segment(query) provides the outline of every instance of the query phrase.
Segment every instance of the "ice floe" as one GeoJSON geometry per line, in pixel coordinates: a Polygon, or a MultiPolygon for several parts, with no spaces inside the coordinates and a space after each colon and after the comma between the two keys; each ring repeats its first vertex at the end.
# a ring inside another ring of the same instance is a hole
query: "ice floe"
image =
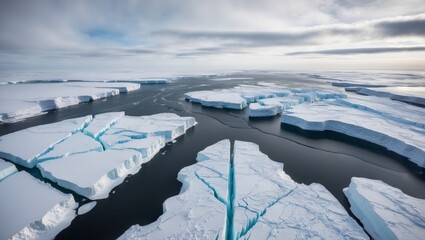
{"type": "Polygon", "coordinates": [[[27,167],[32,167],[37,164],[43,177],[47,178],[61,186],[88,198],[93,199],[106,198],[112,189],[123,182],[124,178],[139,171],[142,164],[150,160],[164,147],[166,142],[172,142],[196,124],[194,117],[181,117],[172,113],[164,113],[138,117],[126,116],[121,112],[112,112],[98,115],[66,120],[61,122],[33,127],[0,137],[0,155],[4,158],[27,167]],[[104,142],[104,138],[115,140],[104,142]],[[22,144],[27,147],[21,148],[22,144]]]}
{"type": "Polygon", "coordinates": [[[367,232],[375,239],[383,239],[387,240],[396,239],[422,239],[425,235],[425,200],[414,198],[405,194],[399,189],[392,187],[381,181],[363,178],[352,178],[349,187],[344,189],[344,192],[350,202],[352,211],[363,224],[367,232]]]}
{"type": "Polygon", "coordinates": [[[21,171],[10,176],[0,182],[0,239],[52,239],[62,230],[67,227],[76,216],[75,210],[78,206],[71,194],[65,194],[55,189],[48,184],[44,183],[25,172],[21,171]]]}
{"type": "Polygon", "coordinates": [[[194,103],[198,103],[204,106],[218,108],[241,109],[249,106],[250,111],[249,113],[250,117],[258,117],[273,116],[279,114],[284,110],[293,106],[306,102],[314,102],[326,99],[330,99],[347,98],[345,94],[330,90],[320,89],[311,89],[289,88],[284,87],[273,84],[269,84],[261,82],[256,85],[240,85],[230,89],[223,89],[204,91],[199,91],[189,92],[184,95],[186,99],[194,103]]]}
{"type": "Polygon", "coordinates": [[[13,122],[41,114],[49,110],[67,107],[73,105],[116,95],[127,92],[134,91],[140,88],[140,84],[154,84],[169,83],[170,81],[166,79],[136,79],[134,80],[119,80],[97,81],[71,80],[48,80],[44,81],[40,80],[13,82],[0,85],[0,100],[2,103],[0,106],[0,122],[13,122]]]}
{"type": "Polygon", "coordinates": [[[78,215],[82,215],[92,210],[97,204],[97,202],[95,201],[91,201],[93,202],[90,202],[79,207],[77,213],[78,215]]]}
{"type": "Polygon", "coordinates": [[[369,239],[362,229],[348,214],[335,198],[322,186],[318,184],[305,185],[296,183],[282,170],[283,164],[275,162],[259,151],[258,145],[252,143],[236,141],[232,148],[229,140],[223,140],[198,153],[197,164],[187,167],[180,171],[178,178],[183,184],[180,194],[167,200],[164,204],[164,214],[155,222],[145,226],[134,225],[123,234],[119,239],[271,239],[282,239],[286,238],[295,239],[317,238],[328,239],[369,239]]]}
{"type": "Polygon", "coordinates": [[[363,95],[369,95],[373,96],[384,97],[408,103],[420,105],[425,106],[425,87],[388,87],[376,88],[354,87],[350,87],[345,89],[348,91],[353,91],[363,95]]]}
{"type": "Polygon", "coordinates": [[[17,172],[16,166],[15,165],[0,158],[0,181],[1,181],[12,174],[17,172]]]}
{"type": "Polygon", "coordinates": [[[359,98],[351,103],[351,99],[325,101],[316,103],[301,105],[289,110],[282,115],[282,123],[294,125],[307,130],[320,131],[328,130],[337,132],[377,144],[408,158],[411,161],[422,167],[425,167],[425,134],[424,127],[425,112],[423,109],[412,106],[401,107],[399,103],[376,98],[369,102],[359,98]],[[404,110],[404,112],[396,113],[396,109],[404,110]]]}

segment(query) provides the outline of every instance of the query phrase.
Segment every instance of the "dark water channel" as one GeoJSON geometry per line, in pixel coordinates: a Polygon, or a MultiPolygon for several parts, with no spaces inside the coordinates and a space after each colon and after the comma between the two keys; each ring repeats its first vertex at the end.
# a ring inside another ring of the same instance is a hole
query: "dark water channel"
{"type": "MultiPolygon", "coordinates": [[[[127,178],[125,182],[116,188],[107,199],[99,200],[96,207],[85,215],[77,216],[70,226],[58,235],[56,239],[115,239],[133,224],[145,225],[155,221],[162,213],[162,204],[166,199],[179,193],[181,184],[176,178],[179,171],[184,167],[195,163],[197,153],[206,147],[223,139],[250,141],[259,145],[262,152],[266,154],[272,159],[284,163],[284,169],[295,181],[306,184],[316,182],[323,185],[348,209],[349,205],[342,192],[342,188],[349,186],[350,178],[354,176],[380,179],[412,196],[425,199],[425,179],[423,169],[417,167],[406,159],[377,145],[332,132],[309,132],[290,126],[280,124],[280,117],[252,120],[247,117],[247,110],[240,111],[212,109],[189,103],[183,99],[183,93],[190,91],[231,87],[239,83],[261,81],[284,82],[291,86],[312,86],[311,81],[291,76],[272,76],[254,75],[255,80],[221,81],[212,81],[203,77],[181,79],[171,84],[163,85],[144,85],[141,90],[98,101],[62,109],[18,123],[0,125],[0,136],[5,134],[29,127],[87,115],[113,111],[125,111],[127,115],[137,116],[165,112],[173,112],[183,116],[194,116],[199,124],[191,129],[175,143],[168,145],[148,163],[144,164],[139,173],[127,178]]],[[[329,86],[324,82],[316,82],[316,86],[329,86]]]]}

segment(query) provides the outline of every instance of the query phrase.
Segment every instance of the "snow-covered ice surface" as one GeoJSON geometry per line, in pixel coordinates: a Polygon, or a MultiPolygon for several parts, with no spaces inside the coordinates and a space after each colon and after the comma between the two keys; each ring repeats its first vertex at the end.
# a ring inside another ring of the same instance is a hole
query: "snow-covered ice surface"
{"type": "Polygon", "coordinates": [[[17,172],[15,165],[0,158],[0,182],[7,177],[17,172]]]}
{"type": "Polygon", "coordinates": [[[0,138],[0,155],[4,158],[27,167],[32,167],[37,164],[43,176],[62,186],[90,199],[106,198],[112,189],[123,182],[124,178],[139,171],[142,163],[149,161],[166,143],[174,140],[196,124],[194,117],[181,117],[172,113],[165,113],[148,116],[135,117],[125,116],[123,112],[112,112],[98,115],[66,120],[52,124],[37,126],[6,135],[0,138]],[[113,140],[114,144],[107,141],[103,142],[104,138],[113,140]]]}
{"type": "Polygon", "coordinates": [[[313,184],[308,186],[294,182],[282,169],[283,165],[273,161],[259,151],[258,145],[252,143],[236,141],[232,148],[229,140],[223,140],[198,153],[197,164],[185,168],[179,173],[178,178],[183,184],[180,194],[167,200],[164,204],[164,214],[155,222],[145,226],[134,225],[123,234],[119,239],[271,239],[302,239],[311,238],[334,239],[368,239],[362,228],[353,220],[335,198],[322,186],[318,184],[313,184]]]}
{"type": "Polygon", "coordinates": [[[405,194],[399,189],[390,186],[382,181],[363,178],[352,178],[349,187],[344,189],[344,192],[350,202],[352,211],[363,224],[367,232],[375,239],[383,239],[387,240],[396,239],[423,239],[425,235],[425,200],[414,198],[405,194]]]}
{"type": "Polygon", "coordinates": [[[408,87],[405,86],[401,87],[386,87],[376,88],[354,87],[349,87],[345,89],[348,91],[352,91],[356,92],[360,94],[367,95],[382,97],[386,97],[391,99],[405,102],[413,104],[421,105],[425,106],[425,87],[408,87]]]}
{"type": "Polygon", "coordinates": [[[97,204],[97,202],[95,201],[91,201],[93,202],[90,202],[79,207],[77,213],[78,215],[82,215],[92,210],[97,204]]]}
{"type": "Polygon", "coordinates": [[[385,98],[357,96],[353,98],[323,101],[316,103],[301,105],[289,110],[282,115],[282,122],[288,124],[294,125],[307,130],[320,131],[329,130],[341,133],[377,144],[408,158],[411,161],[422,167],[425,167],[425,132],[424,127],[425,113],[425,109],[390,100],[385,98]]]}
{"type": "Polygon", "coordinates": [[[74,80],[59,80],[40,80],[12,82],[0,85],[0,102],[3,102],[0,106],[0,122],[15,122],[30,117],[38,115],[50,110],[67,107],[73,105],[116,95],[126,92],[134,91],[140,88],[140,84],[155,84],[170,83],[169,79],[145,79],[123,80],[94,81],[74,80]]]}
{"type": "Polygon", "coordinates": [[[48,184],[44,183],[25,172],[21,171],[12,175],[4,180],[0,182],[0,239],[53,239],[58,233],[69,225],[76,215],[75,210],[78,206],[71,194],[65,194],[55,189],[48,184]]]}
{"type": "Polygon", "coordinates": [[[240,85],[233,88],[204,91],[199,91],[189,92],[185,94],[185,98],[190,101],[195,103],[199,103],[204,106],[219,108],[242,109],[249,105],[250,112],[249,113],[250,117],[258,117],[273,116],[279,114],[284,110],[296,105],[307,102],[314,102],[326,99],[330,99],[347,98],[345,94],[339,92],[326,89],[311,89],[289,88],[284,87],[274,84],[260,82],[256,85],[240,85]]]}
{"type": "Polygon", "coordinates": [[[13,162],[28,167],[34,167],[38,161],[38,158],[52,149],[56,145],[60,143],[86,127],[88,123],[92,120],[92,116],[90,114],[89,116],[66,120],[56,123],[37,126],[33,127],[9,134],[0,137],[0,156],[13,162]]]}

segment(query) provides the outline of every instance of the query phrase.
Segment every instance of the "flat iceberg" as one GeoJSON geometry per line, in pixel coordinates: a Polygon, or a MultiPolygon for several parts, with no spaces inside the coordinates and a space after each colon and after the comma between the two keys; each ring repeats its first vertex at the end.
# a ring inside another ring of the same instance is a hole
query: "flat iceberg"
{"type": "Polygon", "coordinates": [[[318,184],[306,185],[296,183],[282,170],[283,164],[274,162],[259,151],[258,145],[252,143],[236,141],[232,147],[229,140],[223,140],[198,153],[197,164],[187,167],[180,171],[178,178],[183,184],[180,194],[167,200],[164,204],[164,213],[157,221],[145,226],[134,225],[125,232],[119,239],[269,239],[282,239],[286,238],[295,239],[315,238],[334,239],[368,239],[362,228],[353,220],[335,198],[322,186],[318,184]]]}
{"type": "Polygon", "coordinates": [[[92,119],[91,115],[79,118],[70,119],[55,123],[37,126],[22,130],[9,134],[0,137],[0,156],[13,162],[26,167],[33,167],[38,163],[38,158],[53,148],[57,144],[63,141],[71,136],[75,133],[85,128],[92,119]]]}
{"type": "Polygon", "coordinates": [[[0,106],[0,122],[15,122],[30,117],[38,115],[50,110],[61,108],[112,96],[127,92],[134,91],[140,89],[141,84],[156,84],[169,83],[170,81],[166,79],[137,79],[133,80],[95,81],[73,80],[48,80],[44,81],[40,80],[12,82],[0,85],[0,100],[2,103],[0,106]]]}
{"type": "Polygon", "coordinates": [[[71,194],[65,194],[55,189],[48,184],[44,183],[25,172],[21,171],[12,175],[4,180],[0,182],[0,239],[53,239],[60,231],[69,226],[71,222],[76,216],[75,210],[78,206],[71,194]]]}
{"type": "Polygon", "coordinates": [[[93,202],[90,202],[79,207],[77,213],[78,215],[82,215],[92,210],[97,204],[97,202],[95,201],[91,201],[93,202]]]}
{"type": "Polygon", "coordinates": [[[109,192],[116,186],[122,183],[128,175],[137,173],[140,169],[142,164],[149,161],[164,147],[166,142],[172,142],[198,123],[193,117],[181,117],[172,113],[164,113],[147,116],[133,117],[127,116],[122,112],[112,112],[98,115],[66,120],[56,123],[33,127],[0,137],[0,155],[4,158],[27,167],[37,166],[40,170],[42,176],[62,186],[90,199],[99,199],[108,197],[109,192]],[[24,150],[20,147],[23,143],[27,146],[24,150]]]}
{"type": "Polygon", "coordinates": [[[42,162],[37,165],[41,172],[42,176],[55,182],[59,185],[75,192],[92,200],[107,198],[110,191],[116,186],[122,183],[125,177],[130,174],[134,174],[138,172],[143,162],[140,152],[132,150],[108,150],[101,152],[96,151],[78,154],[73,155],[56,160],[42,162]]]}
{"type": "Polygon", "coordinates": [[[16,166],[15,165],[0,158],[0,182],[7,177],[17,172],[16,166]]]}
{"type": "Polygon", "coordinates": [[[320,89],[287,88],[272,84],[260,82],[256,85],[240,85],[230,89],[225,89],[205,91],[201,91],[189,92],[184,95],[186,99],[194,103],[198,103],[204,106],[218,108],[243,109],[249,106],[249,117],[263,117],[274,116],[280,114],[285,110],[301,103],[321,101],[327,99],[333,99],[348,98],[345,94],[330,90],[320,89]]]}
{"type": "Polygon", "coordinates": [[[363,178],[357,178],[355,177],[351,179],[349,187],[344,189],[344,192],[350,202],[352,211],[363,224],[367,232],[375,239],[383,239],[387,240],[396,239],[422,239],[425,235],[425,200],[414,198],[405,194],[399,189],[390,186],[382,181],[363,178]]]}
{"type": "MultiPolygon", "coordinates": [[[[394,103],[381,98],[382,102],[377,102],[376,97],[374,102],[367,103],[364,101],[353,101],[351,104],[350,99],[338,100],[331,100],[315,103],[296,106],[282,115],[282,123],[294,125],[306,130],[321,131],[328,130],[337,132],[377,144],[408,158],[420,167],[425,167],[425,136],[424,127],[425,112],[419,108],[415,107],[411,107],[399,108],[407,111],[400,113],[394,113],[394,109],[389,110],[394,103]],[[402,115],[409,116],[405,121],[402,115]]],[[[396,103],[398,105],[404,103],[396,103]]]]}
{"type": "Polygon", "coordinates": [[[363,95],[369,95],[373,96],[384,97],[412,104],[420,105],[425,106],[425,87],[409,87],[405,86],[401,87],[400,86],[396,87],[386,87],[376,88],[354,87],[350,87],[346,88],[347,91],[351,91],[356,92],[363,95]]]}

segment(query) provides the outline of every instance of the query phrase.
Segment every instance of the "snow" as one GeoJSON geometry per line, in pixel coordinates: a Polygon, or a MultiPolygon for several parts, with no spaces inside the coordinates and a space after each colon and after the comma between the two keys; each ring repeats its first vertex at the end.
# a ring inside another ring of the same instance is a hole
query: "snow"
{"type": "Polygon", "coordinates": [[[84,117],[65,120],[60,122],[37,126],[11,133],[0,137],[0,156],[13,162],[26,167],[34,167],[38,161],[38,157],[44,154],[53,148],[56,144],[60,143],[71,136],[75,133],[82,130],[91,120],[92,116],[89,115],[84,117]]]}
{"type": "Polygon", "coordinates": [[[283,165],[273,161],[259,151],[258,145],[252,143],[235,141],[233,151],[229,140],[223,140],[198,153],[197,164],[187,167],[180,171],[178,178],[183,184],[180,194],[167,200],[164,204],[164,214],[155,222],[145,226],[134,225],[123,234],[119,239],[269,239],[302,239],[311,238],[334,239],[369,239],[362,229],[348,214],[335,198],[322,186],[318,184],[306,185],[296,183],[287,175],[282,170],[283,165]]]}
{"type": "Polygon", "coordinates": [[[344,189],[344,192],[350,202],[352,211],[363,224],[367,232],[375,239],[383,239],[387,240],[396,239],[422,239],[425,235],[425,200],[414,198],[405,194],[399,189],[393,187],[379,180],[375,180],[363,178],[357,178],[355,177],[351,179],[349,187],[344,189]]]}
{"type": "Polygon", "coordinates": [[[55,182],[59,185],[75,192],[92,200],[107,198],[110,191],[116,186],[122,183],[125,177],[130,174],[134,174],[138,172],[143,161],[139,152],[132,150],[108,150],[101,152],[96,151],[72,155],[58,160],[43,162],[37,165],[41,172],[42,176],[55,182]]]}
{"type": "Polygon", "coordinates": [[[79,207],[77,213],[78,215],[82,215],[92,210],[97,204],[97,202],[95,201],[91,201],[93,202],[90,202],[79,207]]]}
{"type": "Polygon", "coordinates": [[[390,99],[404,102],[414,104],[425,106],[425,87],[390,87],[374,88],[354,87],[350,87],[345,89],[348,91],[352,91],[356,92],[360,94],[367,95],[382,97],[390,98],[390,99]]]}
{"type": "Polygon", "coordinates": [[[309,104],[299,105],[287,111],[282,117],[282,123],[294,125],[306,130],[321,131],[328,130],[337,132],[377,144],[408,158],[411,161],[422,167],[425,167],[425,134],[424,127],[425,112],[421,108],[413,107],[399,107],[400,103],[395,104],[382,97],[380,102],[378,98],[374,98],[369,104],[362,98],[361,103],[367,107],[361,107],[360,102],[355,100],[350,104],[351,99],[341,100],[331,100],[309,104]],[[405,112],[394,113],[397,107],[405,112]]]}
{"type": "Polygon", "coordinates": [[[0,182],[4,179],[13,174],[17,172],[15,165],[0,158],[0,182]]]}
{"type": "Polygon", "coordinates": [[[213,145],[198,153],[197,164],[182,169],[178,175],[178,179],[183,185],[180,194],[166,200],[163,206],[164,214],[159,217],[157,221],[145,226],[134,225],[123,234],[119,239],[226,239],[226,234],[225,229],[227,213],[228,185],[227,181],[228,177],[230,162],[230,140],[223,140],[213,145]]]}
{"type": "Polygon", "coordinates": [[[9,84],[0,85],[0,100],[2,103],[0,106],[0,122],[15,122],[30,117],[42,114],[43,112],[55,109],[62,108],[77,104],[120,94],[120,92],[127,92],[136,90],[140,88],[140,83],[127,83],[123,82],[117,83],[95,82],[75,81],[68,82],[64,80],[60,81],[38,81],[31,83],[9,84]]]}
{"type": "Polygon", "coordinates": [[[14,174],[0,182],[0,239],[53,239],[60,231],[69,226],[75,215],[75,210],[78,205],[71,194],[64,194],[47,184],[36,179],[24,171],[14,174]]]}
{"type": "Polygon", "coordinates": [[[255,78],[249,77],[224,77],[222,78],[212,78],[209,80],[216,81],[224,81],[239,80],[252,80],[255,78]]]}
{"type": "Polygon", "coordinates": [[[150,137],[141,139],[135,139],[127,142],[121,143],[114,145],[111,149],[121,150],[122,149],[132,149],[137,151],[141,154],[143,158],[148,158],[154,155],[159,152],[159,150],[165,146],[165,142],[163,137],[161,136],[157,136],[159,137],[152,136],[154,137],[150,137]]]}

